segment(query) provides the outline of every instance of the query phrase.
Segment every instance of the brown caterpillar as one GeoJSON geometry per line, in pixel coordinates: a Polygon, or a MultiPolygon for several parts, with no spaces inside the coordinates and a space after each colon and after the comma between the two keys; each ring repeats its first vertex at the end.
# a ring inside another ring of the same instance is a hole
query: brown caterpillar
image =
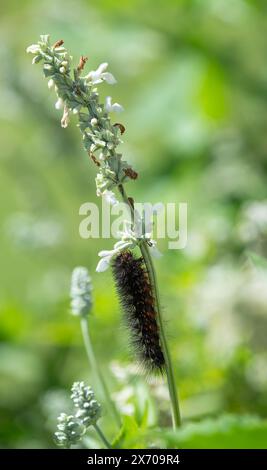
{"type": "Polygon", "coordinates": [[[130,340],[138,358],[146,370],[163,372],[165,364],[164,358],[160,343],[159,329],[157,322],[157,313],[155,307],[155,303],[149,278],[145,267],[143,257],[135,258],[130,251],[123,251],[112,261],[112,268],[118,294],[125,317],[127,327],[130,333],[130,340]]]}

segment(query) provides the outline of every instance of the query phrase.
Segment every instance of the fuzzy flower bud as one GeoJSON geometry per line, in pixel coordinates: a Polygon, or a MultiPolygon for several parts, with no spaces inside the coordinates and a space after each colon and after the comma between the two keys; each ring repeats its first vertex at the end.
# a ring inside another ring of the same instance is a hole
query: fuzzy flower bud
{"type": "Polygon", "coordinates": [[[49,71],[53,69],[51,68],[53,68],[51,64],[47,64],[45,63],[43,67],[44,69],[49,71]]]}
{"type": "Polygon", "coordinates": [[[71,284],[70,294],[71,298],[71,310],[73,315],[80,316],[87,316],[92,308],[92,288],[91,279],[89,275],[88,270],[84,267],[76,267],[73,271],[72,275],[71,284]]]}
{"type": "Polygon", "coordinates": [[[52,79],[51,78],[48,82],[48,88],[51,89],[55,86],[54,80],[52,79]]]}
{"type": "Polygon", "coordinates": [[[57,102],[55,104],[55,108],[59,110],[60,109],[64,106],[64,102],[62,98],[58,98],[57,102]]]}
{"type": "Polygon", "coordinates": [[[72,387],[72,391],[71,398],[73,401],[75,407],[78,408],[76,415],[76,417],[80,419],[83,425],[87,427],[95,424],[101,416],[101,406],[95,398],[94,392],[91,387],[85,385],[84,382],[75,382],[72,387]]]}
{"type": "Polygon", "coordinates": [[[58,446],[68,448],[72,445],[77,444],[81,439],[86,430],[85,427],[78,418],[72,415],[68,415],[65,413],[61,413],[59,417],[58,416],[57,432],[55,432],[55,436],[56,442],[58,446]]]}

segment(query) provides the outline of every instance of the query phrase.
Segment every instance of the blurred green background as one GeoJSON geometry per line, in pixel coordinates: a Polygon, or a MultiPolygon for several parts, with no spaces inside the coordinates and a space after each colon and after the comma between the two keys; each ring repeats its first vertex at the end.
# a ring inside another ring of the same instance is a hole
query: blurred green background
{"type": "MultiPolygon", "coordinates": [[[[106,60],[119,83],[110,89],[104,84],[100,90],[103,96],[108,93],[126,109],[120,119],[126,125],[122,152],[139,173],[139,180],[128,184],[128,191],[139,201],[188,202],[188,244],[184,251],[167,251],[166,243],[159,243],[164,255],[156,264],[165,318],[180,396],[184,421],[217,417],[225,413],[267,417],[267,270],[252,263],[249,252],[267,255],[267,210],[266,187],[267,163],[267,3],[263,0],[157,0],[96,0],[38,0],[10,0],[0,4],[0,55],[1,59],[0,88],[1,191],[0,272],[0,446],[9,448],[54,447],[53,436],[57,414],[68,408],[68,391],[74,380],[83,380],[93,385],[100,400],[101,395],[88,367],[83,347],[78,320],[69,314],[69,284],[72,269],[78,265],[88,266],[94,283],[94,313],[89,323],[96,351],[115,398],[126,415],[139,415],[149,402],[150,415],[147,426],[154,423],[169,424],[168,406],[164,381],[151,379],[147,386],[142,378],[136,380],[110,272],[95,274],[98,250],[111,248],[113,240],[82,240],[79,235],[79,206],[86,201],[100,202],[95,193],[95,169],[83,150],[74,118],[67,131],[60,127],[61,113],[54,109],[55,94],[48,91],[40,66],[31,66],[31,58],[24,52],[28,45],[37,42],[39,34],[50,33],[52,42],[62,38],[77,64],[80,54],[89,56],[86,70],[94,69],[106,60]]],[[[105,415],[103,425],[109,434],[114,432],[109,417],[105,415]]]]}

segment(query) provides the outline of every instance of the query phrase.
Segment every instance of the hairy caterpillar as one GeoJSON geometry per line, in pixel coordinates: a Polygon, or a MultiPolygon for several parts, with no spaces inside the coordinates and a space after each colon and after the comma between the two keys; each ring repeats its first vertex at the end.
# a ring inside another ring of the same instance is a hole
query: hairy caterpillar
{"type": "Polygon", "coordinates": [[[123,251],[112,261],[112,268],[120,303],[124,312],[126,323],[130,333],[130,339],[138,358],[148,371],[163,371],[165,363],[160,343],[159,331],[157,321],[157,313],[155,307],[155,303],[149,278],[145,268],[143,257],[135,258],[133,254],[129,251],[123,251]]]}

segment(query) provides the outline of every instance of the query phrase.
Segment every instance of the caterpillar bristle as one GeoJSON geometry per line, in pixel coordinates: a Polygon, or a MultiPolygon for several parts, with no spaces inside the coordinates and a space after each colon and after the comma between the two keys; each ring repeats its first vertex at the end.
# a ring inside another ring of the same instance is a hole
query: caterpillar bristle
{"type": "Polygon", "coordinates": [[[153,294],[149,278],[145,267],[143,257],[137,258],[128,250],[120,253],[112,262],[112,268],[120,303],[124,313],[126,325],[130,333],[130,340],[138,359],[148,372],[163,372],[165,365],[164,357],[161,349],[159,331],[157,320],[157,313],[153,294]]]}

